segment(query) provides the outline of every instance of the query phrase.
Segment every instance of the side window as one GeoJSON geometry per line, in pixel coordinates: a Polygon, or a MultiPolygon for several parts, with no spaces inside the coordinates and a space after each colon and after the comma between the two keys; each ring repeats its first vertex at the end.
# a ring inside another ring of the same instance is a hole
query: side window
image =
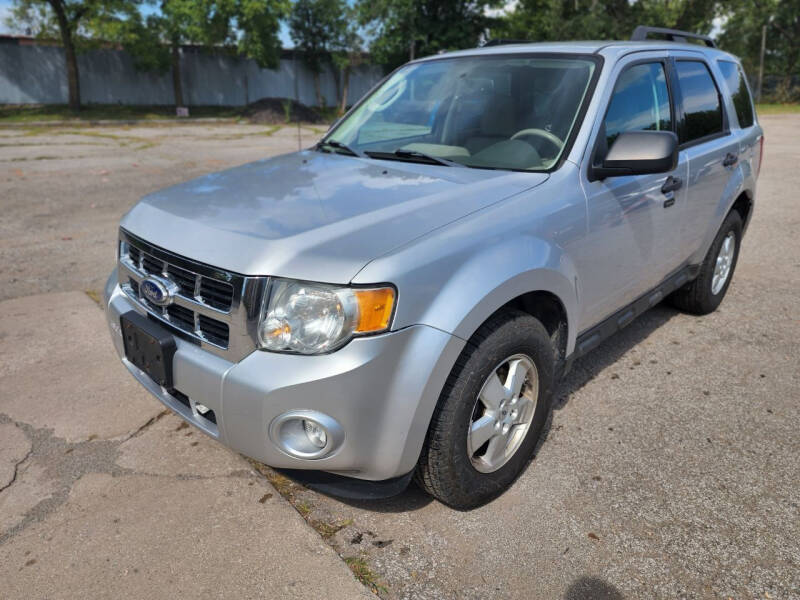
{"type": "Polygon", "coordinates": [[[669,97],[664,66],[659,62],[634,65],[623,72],[617,81],[604,122],[608,148],[620,133],[632,131],[655,130],[653,131],[672,130],[672,120],[669,97]]]}
{"type": "Polygon", "coordinates": [[[718,61],[718,64],[725,80],[726,85],[731,95],[740,127],[745,128],[752,126],[754,123],[754,115],[751,97],[743,72],[740,66],[735,63],[728,61],[718,61]]]}
{"type": "Polygon", "coordinates": [[[681,144],[723,132],[723,116],[719,93],[707,66],[703,62],[695,61],[677,61],[676,66],[679,85],[683,102],[684,122],[680,137],[681,144]]]}

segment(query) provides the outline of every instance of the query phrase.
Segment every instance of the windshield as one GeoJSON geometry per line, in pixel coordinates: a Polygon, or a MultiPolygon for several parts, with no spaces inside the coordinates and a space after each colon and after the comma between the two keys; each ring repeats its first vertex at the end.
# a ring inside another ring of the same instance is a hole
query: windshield
{"type": "Polygon", "coordinates": [[[422,161],[480,168],[546,170],[557,163],[575,123],[596,65],[588,58],[574,57],[510,56],[506,55],[433,60],[409,65],[398,70],[339,124],[326,139],[362,156],[422,161]]]}

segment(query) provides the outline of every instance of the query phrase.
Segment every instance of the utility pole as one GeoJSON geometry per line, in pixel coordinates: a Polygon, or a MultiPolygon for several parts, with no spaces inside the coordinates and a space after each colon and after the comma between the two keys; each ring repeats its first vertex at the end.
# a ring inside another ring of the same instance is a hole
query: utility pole
{"type": "Polygon", "coordinates": [[[761,103],[762,95],[763,76],[764,70],[764,62],[766,43],[766,39],[767,25],[762,25],[762,33],[760,55],[760,60],[758,80],[757,91],[757,101],[761,103]]]}

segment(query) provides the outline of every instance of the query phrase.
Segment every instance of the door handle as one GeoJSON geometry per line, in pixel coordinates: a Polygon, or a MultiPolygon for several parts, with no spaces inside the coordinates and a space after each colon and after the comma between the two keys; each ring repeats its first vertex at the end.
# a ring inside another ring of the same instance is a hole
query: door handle
{"type": "Polygon", "coordinates": [[[722,163],[724,165],[723,166],[727,167],[735,165],[738,161],[738,157],[737,155],[732,153],[728,153],[722,163]]]}
{"type": "MultiPolygon", "coordinates": [[[[678,189],[682,186],[682,181],[679,177],[669,176],[664,183],[661,188],[661,193],[666,194],[672,192],[678,189]]],[[[674,198],[673,201],[674,204],[674,198]]]]}

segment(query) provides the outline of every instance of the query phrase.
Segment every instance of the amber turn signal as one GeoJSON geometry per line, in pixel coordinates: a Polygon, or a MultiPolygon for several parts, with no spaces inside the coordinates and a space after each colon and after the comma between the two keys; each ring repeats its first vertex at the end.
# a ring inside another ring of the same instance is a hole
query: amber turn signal
{"type": "Polygon", "coordinates": [[[359,308],[359,315],[358,324],[355,331],[361,333],[382,331],[389,327],[395,300],[395,290],[390,287],[372,289],[353,289],[359,308]]]}

